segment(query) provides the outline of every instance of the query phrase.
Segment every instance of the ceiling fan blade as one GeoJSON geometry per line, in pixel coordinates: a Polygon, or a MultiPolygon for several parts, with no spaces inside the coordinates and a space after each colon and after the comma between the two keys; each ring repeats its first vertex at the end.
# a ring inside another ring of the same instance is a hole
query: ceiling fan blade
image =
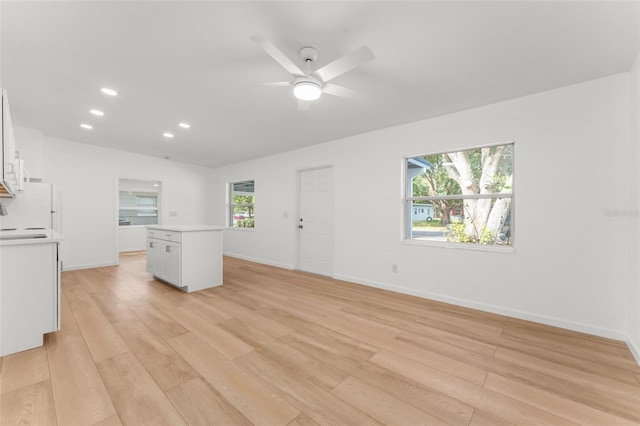
{"type": "Polygon", "coordinates": [[[279,82],[266,82],[261,84],[262,86],[279,87],[287,86],[291,86],[291,83],[287,81],[281,81],[279,82]]]}
{"type": "Polygon", "coordinates": [[[319,75],[324,83],[355,68],[364,63],[374,59],[374,54],[368,47],[363,46],[315,71],[315,74],[319,75]]]}
{"type": "Polygon", "coordinates": [[[293,75],[304,75],[304,72],[279,49],[269,41],[258,36],[255,35],[250,37],[254,41],[268,54],[277,62],[288,72],[293,75]]]}
{"type": "Polygon", "coordinates": [[[300,101],[299,99],[297,108],[298,112],[302,112],[307,111],[309,110],[311,105],[311,101],[301,100],[300,101]]]}
{"type": "Polygon", "coordinates": [[[364,101],[370,98],[367,94],[341,86],[330,83],[326,83],[323,88],[323,93],[326,93],[330,95],[361,101],[364,101]]]}

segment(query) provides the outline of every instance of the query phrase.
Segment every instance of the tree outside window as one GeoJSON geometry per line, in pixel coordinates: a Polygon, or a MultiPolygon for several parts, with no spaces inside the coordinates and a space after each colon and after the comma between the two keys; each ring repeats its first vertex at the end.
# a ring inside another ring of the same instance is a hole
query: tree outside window
{"type": "Polygon", "coordinates": [[[408,225],[406,239],[421,241],[437,241],[454,243],[513,246],[513,167],[514,143],[505,144],[406,158],[407,193],[405,200],[408,225]],[[433,216],[429,220],[410,213],[416,204],[425,204],[432,206],[433,216]]]}
{"type": "Polygon", "coordinates": [[[253,179],[245,181],[230,183],[229,186],[228,212],[229,212],[228,226],[236,228],[254,228],[255,224],[255,214],[254,199],[255,183],[253,179]]]}

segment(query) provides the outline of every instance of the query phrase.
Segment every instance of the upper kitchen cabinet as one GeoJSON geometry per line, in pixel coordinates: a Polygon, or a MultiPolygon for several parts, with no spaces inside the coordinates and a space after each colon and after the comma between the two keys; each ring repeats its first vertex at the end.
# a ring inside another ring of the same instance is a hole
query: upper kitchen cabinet
{"type": "Polygon", "coordinates": [[[2,96],[2,151],[1,149],[2,160],[0,164],[0,174],[1,178],[0,189],[0,197],[13,197],[18,186],[18,182],[16,157],[15,138],[9,110],[9,105],[6,90],[0,88],[2,96]]]}

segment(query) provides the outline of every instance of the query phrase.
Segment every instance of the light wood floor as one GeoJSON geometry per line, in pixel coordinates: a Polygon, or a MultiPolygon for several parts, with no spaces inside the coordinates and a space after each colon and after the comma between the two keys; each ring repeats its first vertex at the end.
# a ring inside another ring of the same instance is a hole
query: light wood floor
{"type": "Polygon", "coordinates": [[[0,358],[0,424],[116,425],[209,424],[234,425],[306,425],[425,424],[432,425],[575,424],[612,425],[640,424],[640,370],[624,343],[319,277],[226,258],[223,287],[187,294],[152,279],[146,271],[144,254],[122,256],[120,266],[63,273],[62,330],[46,336],[44,347],[0,358]]]}

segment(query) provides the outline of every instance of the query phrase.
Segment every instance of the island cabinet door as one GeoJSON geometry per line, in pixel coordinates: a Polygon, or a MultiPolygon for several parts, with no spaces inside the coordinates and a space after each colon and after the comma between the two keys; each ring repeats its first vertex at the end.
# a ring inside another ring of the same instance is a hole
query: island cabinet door
{"type": "Polygon", "coordinates": [[[159,276],[160,270],[161,258],[163,246],[162,241],[154,238],[147,238],[147,271],[151,273],[155,276],[159,276]]]}
{"type": "Polygon", "coordinates": [[[177,286],[182,286],[181,281],[181,244],[172,242],[164,242],[164,247],[162,264],[161,269],[163,273],[163,279],[177,286]]]}

